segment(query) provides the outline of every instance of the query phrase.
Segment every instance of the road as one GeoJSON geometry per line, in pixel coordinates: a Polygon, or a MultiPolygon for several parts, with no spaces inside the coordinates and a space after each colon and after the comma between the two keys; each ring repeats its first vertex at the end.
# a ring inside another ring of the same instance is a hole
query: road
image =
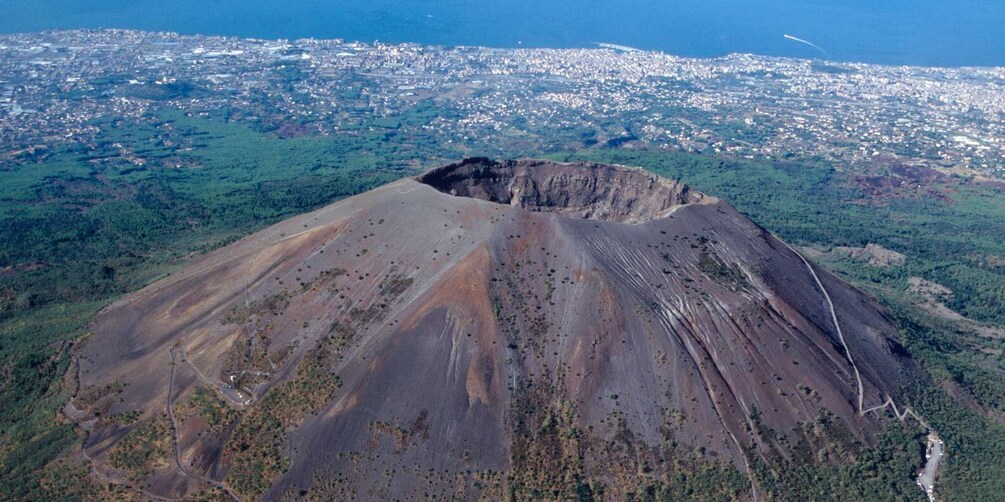
{"type": "Polygon", "coordinates": [[[171,363],[171,370],[167,400],[167,409],[170,425],[172,442],[174,447],[174,460],[176,467],[180,473],[186,477],[193,478],[218,488],[223,491],[236,501],[240,502],[241,500],[239,496],[227,486],[215,480],[193,473],[188,472],[182,465],[182,455],[180,442],[178,436],[178,424],[175,417],[173,408],[175,375],[177,366],[176,355],[176,348],[172,347],[169,351],[171,363]]]}
{"type": "Polygon", "coordinates": [[[249,405],[252,401],[251,395],[245,397],[241,391],[221,382],[212,380],[207,377],[196,367],[189,361],[183,349],[179,348],[174,348],[172,357],[176,352],[182,362],[187,366],[204,385],[218,389],[222,395],[226,398],[233,404],[239,407],[243,407],[249,405]]]}
{"type": "Polygon", "coordinates": [[[833,302],[828,292],[809,261],[798,251],[779,239],[787,247],[799,257],[811,275],[822,294],[830,311],[831,317],[840,342],[846,352],[846,357],[852,368],[857,382],[858,392],[858,409],[861,416],[871,412],[877,412],[890,409],[898,420],[904,422],[909,415],[929,431],[929,441],[928,445],[929,457],[924,469],[917,479],[917,483],[926,493],[930,501],[934,502],[934,484],[940,463],[945,451],[944,443],[931,428],[926,421],[909,407],[905,407],[900,411],[892,397],[887,394],[884,403],[866,408],[864,404],[864,388],[859,370],[854,361],[850,349],[845,340],[833,302]]]}
{"type": "Polygon", "coordinates": [[[941,462],[945,454],[945,446],[943,441],[935,433],[931,433],[928,437],[927,455],[928,459],[925,467],[919,475],[917,479],[917,483],[926,493],[930,501],[935,501],[934,491],[935,479],[941,462]]]}

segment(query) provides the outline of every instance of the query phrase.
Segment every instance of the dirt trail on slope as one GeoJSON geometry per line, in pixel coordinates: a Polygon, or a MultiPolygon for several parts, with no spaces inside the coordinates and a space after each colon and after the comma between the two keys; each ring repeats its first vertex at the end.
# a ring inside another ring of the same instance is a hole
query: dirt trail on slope
{"type": "Polygon", "coordinates": [[[859,370],[854,361],[850,349],[845,341],[832,299],[810,263],[803,255],[790,246],[786,244],[803,262],[810,273],[825,299],[831,314],[832,320],[840,341],[845,350],[847,358],[853,369],[856,377],[858,389],[858,404],[859,414],[863,416],[870,412],[878,412],[890,407],[897,419],[903,423],[908,416],[913,417],[925,428],[929,431],[930,442],[929,447],[930,451],[934,440],[936,451],[932,454],[923,470],[915,480],[926,493],[930,500],[934,501],[934,485],[941,458],[945,450],[944,443],[926,421],[909,407],[905,407],[901,413],[892,397],[888,395],[886,401],[881,404],[867,408],[864,407],[864,392],[863,385],[859,370]]]}
{"type": "Polygon", "coordinates": [[[171,362],[171,370],[167,400],[167,408],[171,431],[174,454],[174,461],[179,472],[185,476],[191,478],[201,481],[222,490],[235,500],[241,502],[241,498],[228,487],[221,483],[211,479],[187,471],[183,466],[181,460],[182,455],[180,442],[178,436],[178,425],[175,418],[173,407],[173,396],[175,377],[177,365],[175,352],[176,348],[172,347],[169,351],[171,362]]]}

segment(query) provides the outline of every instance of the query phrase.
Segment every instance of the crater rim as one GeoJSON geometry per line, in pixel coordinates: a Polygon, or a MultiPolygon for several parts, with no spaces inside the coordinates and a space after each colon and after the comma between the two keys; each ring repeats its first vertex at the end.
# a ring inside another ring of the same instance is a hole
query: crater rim
{"type": "Polygon", "coordinates": [[[618,223],[641,224],[665,217],[680,207],[709,202],[710,198],[679,181],[664,178],[641,168],[590,162],[561,162],[549,160],[527,159],[497,161],[484,157],[471,157],[458,162],[434,168],[416,177],[416,181],[447,195],[469,198],[574,219],[598,220],[618,223]]]}

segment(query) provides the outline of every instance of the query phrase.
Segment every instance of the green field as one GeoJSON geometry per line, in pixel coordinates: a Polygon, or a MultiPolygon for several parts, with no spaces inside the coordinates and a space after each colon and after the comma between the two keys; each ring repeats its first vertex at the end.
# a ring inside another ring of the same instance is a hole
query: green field
{"type": "MultiPolygon", "coordinates": [[[[424,138],[402,138],[393,134],[398,123],[425,120],[437,110],[423,105],[404,116],[386,119],[339,136],[287,138],[215,117],[194,117],[175,111],[163,111],[139,123],[111,119],[97,123],[102,132],[95,144],[54,149],[36,162],[0,165],[0,320],[0,498],[57,499],[41,480],[45,466],[67,453],[78,438],[72,428],[58,418],[58,409],[73,390],[63,385],[73,341],[85,334],[88,321],[102,305],[183,265],[189,255],[213,249],[271,223],[472,152],[442,148],[424,138]]],[[[597,148],[568,153],[521,151],[512,155],[538,154],[560,159],[585,159],[639,165],[725,199],[760,224],[792,243],[821,251],[814,259],[878,298],[901,323],[901,341],[937,384],[904,389],[904,397],[938,429],[950,449],[940,488],[948,500],[1005,499],[1005,340],[976,333],[974,327],[940,318],[919,308],[917,296],[908,290],[908,277],[919,277],[952,289],[945,306],[983,324],[1005,326],[1005,198],[996,187],[953,179],[938,187],[947,197],[909,196],[877,200],[860,192],[850,174],[812,163],[771,163],[656,151],[597,148]],[[879,267],[830,251],[836,246],[863,246],[872,242],[907,256],[902,265],[879,267]],[[940,386],[968,396],[967,407],[952,399],[940,386]]],[[[834,497],[881,493],[918,499],[911,477],[898,462],[919,454],[891,447],[857,455],[847,469],[802,469],[777,487],[777,496],[817,496],[822,486],[834,497]]],[[[894,428],[891,438],[910,433],[894,428]]]]}

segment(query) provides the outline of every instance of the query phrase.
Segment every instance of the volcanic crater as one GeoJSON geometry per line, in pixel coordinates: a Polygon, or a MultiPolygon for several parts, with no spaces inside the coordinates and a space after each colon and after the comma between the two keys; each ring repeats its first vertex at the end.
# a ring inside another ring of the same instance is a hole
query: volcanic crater
{"type": "Polygon", "coordinates": [[[642,485],[681,485],[692,472],[720,472],[724,497],[754,497],[758,487],[752,464],[780,459],[827,463],[844,445],[869,444],[881,427],[875,414],[861,414],[862,403],[884,402],[916,370],[891,338],[892,322],[868,297],[799,256],[794,250],[720,200],[638,169],[607,165],[526,160],[498,162],[478,157],[432,170],[284,221],[211,253],[101,311],[77,356],[80,391],[65,410],[87,433],[82,450],[101,477],[137,487],[157,497],[184,498],[212,489],[239,499],[413,499],[434,496],[469,498],[573,498],[587,492],[617,496],[642,485]]]}
{"type": "Polygon", "coordinates": [[[518,207],[532,211],[553,213],[571,217],[637,224],[662,217],[677,207],[702,201],[705,197],[699,192],[691,191],[687,185],[665,179],[640,169],[611,165],[596,165],[587,170],[578,165],[532,160],[495,162],[485,158],[473,158],[463,162],[434,169],[419,177],[418,181],[450,195],[468,197],[518,207]]]}

